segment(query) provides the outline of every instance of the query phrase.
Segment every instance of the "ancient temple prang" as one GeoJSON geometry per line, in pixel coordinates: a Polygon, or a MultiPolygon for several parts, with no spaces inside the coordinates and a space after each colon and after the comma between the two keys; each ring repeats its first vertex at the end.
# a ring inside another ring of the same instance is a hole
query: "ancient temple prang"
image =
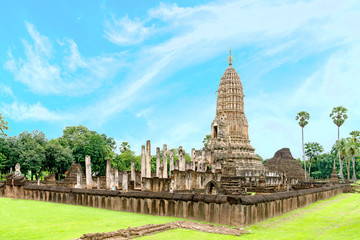
{"type": "Polygon", "coordinates": [[[211,137],[205,150],[211,152],[211,163],[220,163],[229,167],[230,161],[237,170],[265,170],[261,160],[255,154],[255,150],[250,144],[247,119],[245,115],[244,102],[244,98],[243,87],[239,75],[232,65],[233,59],[230,49],[230,55],[228,59],[229,65],[221,78],[217,94],[216,116],[211,125],[211,137]]]}

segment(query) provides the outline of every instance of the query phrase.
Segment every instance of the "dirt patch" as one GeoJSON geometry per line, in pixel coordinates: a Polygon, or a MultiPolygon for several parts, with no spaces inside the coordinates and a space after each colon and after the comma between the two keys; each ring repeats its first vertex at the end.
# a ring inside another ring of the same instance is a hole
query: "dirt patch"
{"type": "Polygon", "coordinates": [[[180,228],[211,233],[231,235],[239,236],[243,234],[248,234],[252,231],[246,231],[241,228],[232,228],[221,226],[215,226],[217,225],[199,223],[186,221],[179,221],[175,222],[153,225],[155,224],[150,224],[138,227],[133,228],[129,227],[126,229],[121,229],[113,232],[101,233],[93,233],[85,234],[79,238],[81,239],[90,240],[100,240],[104,239],[109,240],[113,240],[130,239],[134,238],[153,234],[173,229],[180,228]]]}

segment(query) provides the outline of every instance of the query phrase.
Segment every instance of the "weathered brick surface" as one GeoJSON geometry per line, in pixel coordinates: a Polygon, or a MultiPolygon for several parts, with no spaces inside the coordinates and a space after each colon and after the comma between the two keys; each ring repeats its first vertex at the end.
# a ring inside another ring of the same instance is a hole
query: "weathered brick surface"
{"type": "Polygon", "coordinates": [[[183,194],[163,192],[128,192],[124,193],[117,191],[86,189],[79,189],[54,186],[40,186],[36,185],[16,186],[12,186],[0,184],[0,196],[53,202],[87,206],[147,214],[166,216],[173,216],[236,226],[242,226],[247,225],[288,212],[297,208],[303,207],[315,201],[326,199],[346,191],[349,185],[335,185],[326,187],[322,187],[261,195],[237,196],[193,194],[183,194]]]}

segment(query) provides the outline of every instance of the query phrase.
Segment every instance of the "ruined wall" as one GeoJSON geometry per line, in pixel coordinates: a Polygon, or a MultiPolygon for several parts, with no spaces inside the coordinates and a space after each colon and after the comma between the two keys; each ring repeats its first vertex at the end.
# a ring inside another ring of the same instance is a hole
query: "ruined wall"
{"type": "Polygon", "coordinates": [[[219,183],[221,178],[221,174],[209,172],[198,172],[189,170],[187,171],[182,171],[174,170],[172,173],[173,175],[171,183],[171,187],[175,190],[182,190],[205,189],[206,184],[212,180],[218,181],[219,183]]]}
{"type": "Polygon", "coordinates": [[[329,198],[344,192],[347,185],[338,185],[313,189],[308,189],[264,195],[242,196],[209,195],[191,194],[180,194],[164,192],[130,192],[122,193],[118,191],[94,190],[67,188],[48,186],[42,186],[30,185],[22,187],[7,185],[0,194],[6,197],[11,197],[70,204],[102,208],[120,211],[124,211],[163,216],[171,216],[227,225],[238,226],[249,225],[270,218],[274,217],[317,201],[329,198]]]}

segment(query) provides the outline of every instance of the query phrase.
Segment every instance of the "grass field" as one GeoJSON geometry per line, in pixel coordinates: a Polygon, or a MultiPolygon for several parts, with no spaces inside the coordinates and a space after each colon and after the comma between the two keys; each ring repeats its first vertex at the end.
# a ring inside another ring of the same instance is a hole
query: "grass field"
{"type": "MultiPolygon", "coordinates": [[[[79,237],[84,233],[113,231],[122,228],[133,227],[152,223],[156,224],[180,220],[176,218],[151,216],[86,207],[27,200],[19,200],[4,198],[0,198],[0,239],[71,239],[79,237]]],[[[212,234],[181,229],[173,230],[141,238],[142,240],[151,239],[198,239],[295,239],[359,239],[360,233],[360,194],[342,194],[328,200],[318,202],[275,218],[267,220],[249,227],[254,233],[240,237],[212,234]]]]}

